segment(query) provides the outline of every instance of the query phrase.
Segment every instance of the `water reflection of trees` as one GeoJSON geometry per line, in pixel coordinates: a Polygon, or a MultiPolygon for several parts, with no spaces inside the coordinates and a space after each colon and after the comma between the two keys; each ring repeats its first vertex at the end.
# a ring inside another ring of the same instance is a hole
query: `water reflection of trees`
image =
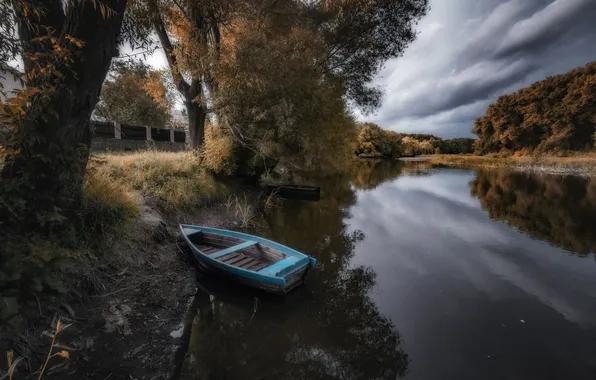
{"type": "Polygon", "coordinates": [[[258,232],[318,258],[318,268],[310,274],[308,285],[299,289],[283,300],[259,297],[258,301],[252,296],[230,301],[223,295],[202,293],[192,338],[190,352],[184,372],[187,379],[233,379],[237,378],[264,379],[394,379],[406,375],[409,360],[402,348],[399,335],[389,319],[380,314],[369,293],[375,282],[375,273],[368,267],[352,267],[350,263],[356,244],[365,238],[361,232],[349,232],[345,221],[349,208],[357,202],[349,174],[324,180],[321,202],[285,202],[283,206],[269,211],[258,232]]]}
{"type": "Polygon", "coordinates": [[[483,207],[488,211],[491,218],[503,220],[538,239],[546,240],[555,245],[583,255],[596,251],[596,180],[572,176],[558,176],[534,175],[504,170],[481,170],[475,180],[470,183],[471,193],[479,198],[483,207]]]}
{"type": "Polygon", "coordinates": [[[401,175],[429,175],[431,166],[430,162],[420,161],[412,161],[406,162],[386,160],[360,160],[351,167],[351,181],[356,188],[362,190],[370,190],[374,189],[383,183],[397,179],[401,175]]]}

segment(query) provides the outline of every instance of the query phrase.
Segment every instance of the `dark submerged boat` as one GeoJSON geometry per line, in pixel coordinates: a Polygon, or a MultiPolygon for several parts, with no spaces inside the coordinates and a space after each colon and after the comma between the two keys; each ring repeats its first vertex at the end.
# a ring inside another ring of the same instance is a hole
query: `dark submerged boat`
{"type": "Polygon", "coordinates": [[[266,239],[251,235],[232,231],[199,226],[181,224],[180,228],[183,236],[200,268],[207,272],[228,277],[242,284],[277,294],[285,294],[303,283],[309,270],[316,265],[316,259],[290,248],[266,239]]]}
{"type": "Polygon", "coordinates": [[[315,200],[320,200],[320,187],[312,186],[286,185],[282,184],[275,185],[267,185],[267,193],[269,194],[273,193],[278,196],[283,198],[292,199],[315,200]]]}

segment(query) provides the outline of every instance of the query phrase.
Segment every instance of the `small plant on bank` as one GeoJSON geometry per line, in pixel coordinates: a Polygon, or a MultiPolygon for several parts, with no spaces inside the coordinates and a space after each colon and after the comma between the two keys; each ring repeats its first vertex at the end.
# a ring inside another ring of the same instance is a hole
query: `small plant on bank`
{"type": "Polygon", "coordinates": [[[53,352],[55,347],[57,347],[56,339],[59,334],[71,325],[63,325],[60,320],[58,320],[55,327],[54,331],[50,333],[45,332],[44,334],[48,336],[52,339],[50,347],[45,361],[42,367],[39,372],[38,380],[42,379],[43,375],[50,360],[55,357],[61,357],[67,359],[71,358],[69,352],[65,350],[62,350],[57,352],[53,352]]]}
{"type": "Polygon", "coordinates": [[[224,203],[227,209],[228,213],[234,213],[234,215],[238,220],[238,222],[242,228],[246,228],[250,226],[253,220],[257,215],[249,199],[248,194],[244,193],[242,199],[235,194],[230,195],[224,203]]]}
{"type": "MultiPolygon", "coordinates": [[[[67,350],[54,351],[55,348],[63,348],[56,341],[58,335],[70,326],[70,324],[66,325],[62,323],[60,319],[58,319],[52,332],[45,332],[42,334],[51,338],[51,343],[48,352],[42,365],[39,370],[29,376],[30,379],[33,375],[37,375],[38,380],[42,379],[50,360],[55,357],[61,357],[65,359],[70,359],[70,354],[67,350]]],[[[0,380],[8,379],[9,380],[14,380],[14,376],[20,363],[27,358],[25,356],[21,356],[15,359],[14,358],[14,351],[12,349],[6,353],[8,367],[5,376],[0,377],[0,380]]]]}

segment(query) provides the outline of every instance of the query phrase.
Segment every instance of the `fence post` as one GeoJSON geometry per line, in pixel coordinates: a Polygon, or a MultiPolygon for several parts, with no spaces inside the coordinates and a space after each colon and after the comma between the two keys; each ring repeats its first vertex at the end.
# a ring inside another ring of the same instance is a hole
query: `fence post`
{"type": "Polygon", "coordinates": [[[147,141],[151,141],[152,139],[152,134],[151,127],[147,126],[145,126],[146,130],[146,139],[147,141]]]}
{"type": "Polygon", "coordinates": [[[121,124],[117,122],[114,122],[114,138],[117,139],[121,139],[121,124]]]}
{"type": "Polygon", "coordinates": [[[175,142],[175,136],[174,129],[169,129],[170,137],[170,142],[175,142]]]}

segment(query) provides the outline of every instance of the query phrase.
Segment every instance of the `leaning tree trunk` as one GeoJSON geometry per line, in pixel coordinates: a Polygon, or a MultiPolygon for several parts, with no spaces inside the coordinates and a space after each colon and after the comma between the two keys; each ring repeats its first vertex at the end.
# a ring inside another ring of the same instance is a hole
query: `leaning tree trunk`
{"type": "Polygon", "coordinates": [[[127,0],[104,0],[103,4],[110,9],[110,15],[104,16],[87,1],[71,3],[64,14],[61,0],[30,1],[45,10],[37,17],[19,7],[23,2],[13,0],[19,23],[19,33],[25,53],[25,74],[33,73],[36,68],[53,65],[55,72],[50,76],[30,76],[26,83],[26,90],[39,89],[41,95],[30,95],[26,118],[15,121],[18,133],[13,133],[8,143],[13,153],[7,157],[0,175],[1,179],[0,226],[38,226],[49,231],[58,226],[78,205],[90,148],[91,132],[89,123],[91,114],[98,100],[102,84],[109,69],[112,57],[117,54],[118,37],[127,0]],[[39,38],[45,35],[49,29],[59,39],[54,43],[39,43],[39,38]],[[55,55],[56,43],[68,57],[55,55]],[[34,61],[27,58],[33,53],[43,58],[34,61]],[[74,37],[79,43],[71,42],[74,37]]]}
{"type": "MultiPolygon", "coordinates": [[[[182,74],[176,53],[167,31],[163,20],[161,16],[160,6],[158,0],[148,0],[148,7],[151,13],[152,22],[156,33],[164,50],[170,71],[176,87],[179,92],[183,96],[188,115],[189,140],[188,144],[191,149],[199,149],[202,145],[204,141],[204,137],[206,117],[206,109],[203,103],[204,99],[201,80],[195,77],[191,78],[190,84],[182,74]]],[[[195,15],[193,19],[200,19],[200,15],[195,15]]]]}

